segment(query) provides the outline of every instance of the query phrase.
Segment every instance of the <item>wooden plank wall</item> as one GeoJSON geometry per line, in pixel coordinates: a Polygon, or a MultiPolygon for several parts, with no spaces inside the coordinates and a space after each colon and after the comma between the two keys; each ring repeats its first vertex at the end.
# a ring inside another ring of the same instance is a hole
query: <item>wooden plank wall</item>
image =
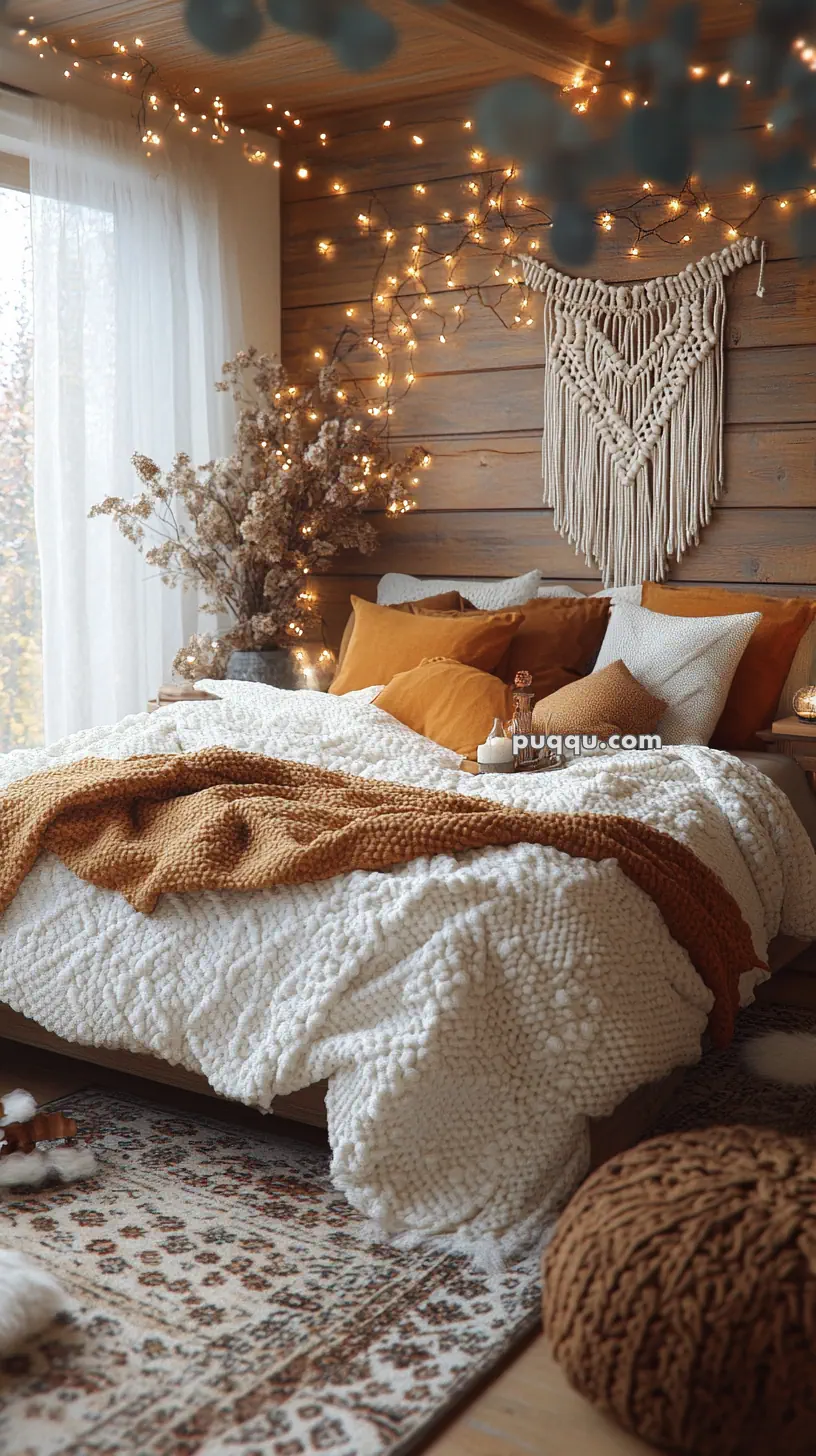
{"type": "MultiPolygon", "coordinates": [[[[333,572],[318,583],[330,640],[334,646],[346,616],[349,590],[373,598],[378,577],[387,569],[430,575],[499,577],[539,567],[549,579],[569,581],[587,591],[598,587],[593,573],[551,526],[551,513],[542,507],[539,453],[543,353],[536,297],[529,302],[536,326],[508,332],[488,310],[473,310],[458,333],[446,335],[445,346],[418,321],[417,382],[393,417],[396,441],[420,441],[432,452],[433,467],[423,476],[416,513],[382,521],[381,546],[375,556],[337,558],[333,572]]],[[[767,238],[764,299],[756,297],[758,267],[746,267],[728,283],[726,442],[726,492],[700,544],[671,574],[677,581],[769,586],[792,595],[811,589],[816,577],[816,265],[796,259],[787,223],[792,209],[816,202],[794,195],[764,201],[746,230],[767,238]]],[[[325,124],[328,143],[289,149],[289,160],[308,167],[309,178],[298,178],[292,166],[283,171],[283,359],[300,373],[313,367],[315,349],[330,350],[351,309],[364,314],[382,245],[379,232],[367,237],[356,222],[375,194],[386,206],[390,223],[406,241],[416,225],[438,226],[441,210],[467,211],[468,185],[481,169],[473,163],[468,97],[447,97],[433,104],[394,107],[387,113],[357,113],[325,124]],[[319,254],[318,241],[331,239],[330,257],[319,254]]],[[[628,254],[631,236],[622,220],[603,239],[591,272],[612,281],[630,281],[678,271],[686,261],[725,245],[726,223],[742,220],[753,204],[741,192],[709,197],[719,220],[684,219],[642,243],[636,260],[628,254]],[[686,231],[693,235],[687,247],[670,245],[686,231]]],[[[451,309],[459,294],[445,290],[446,271],[443,264],[424,278],[437,307],[451,309]]],[[[457,264],[457,278],[473,282],[486,273],[482,258],[457,264]]],[[[640,182],[617,190],[615,202],[638,195],[640,182]]],[[[539,257],[547,257],[546,231],[542,231],[539,257]]],[[[377,373],[374,361],[360,372],[377,373]]]]}

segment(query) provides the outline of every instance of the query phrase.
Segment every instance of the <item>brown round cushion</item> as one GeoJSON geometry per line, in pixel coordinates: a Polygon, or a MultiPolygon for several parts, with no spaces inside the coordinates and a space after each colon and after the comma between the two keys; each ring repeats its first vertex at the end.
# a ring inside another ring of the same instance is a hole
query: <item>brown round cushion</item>
{"type": "Polygon", "coordinates": [[[545,1258],[544,1324],[556,1357],[574,1386],[589,1400],[613,1414],[622,1425],[658,1447],[699,1456],[810,1456],[816,1451],[816,1142],[767,1129],[737,1126],[711,1128],[653,1138],[602,1166],[580,1189],[563,1214],[545,1258]]]}

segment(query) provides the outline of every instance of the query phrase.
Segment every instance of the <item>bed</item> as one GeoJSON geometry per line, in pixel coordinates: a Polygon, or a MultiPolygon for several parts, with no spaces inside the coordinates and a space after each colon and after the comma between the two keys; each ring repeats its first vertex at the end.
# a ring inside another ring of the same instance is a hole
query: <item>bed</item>
{"type": "MultiPolygon", "coordinates": [[[[462,1243],[498,1236],[507,1251],[534,1238],[591,1164],[591,1126],[599,1149],[627,1139],[667,1077],[698,1058],[712,999],[683,949],[671,938],[654,904],[608,860],[594,865],[543,846],[522,844],[401,864],[388,874],[364,871],[317,884],[248,893],[165,896],[151,917],[134,912],[119,896],[79,881],[54,855],[41,855],[5,913],[0,941],[0,1033],[314,1122],[327,1119],[335,1183],[378,1227],[420,1236],[449,1233],[462,1243]]],[[[6,755],[0,763],[0,782],[79,757],[188,752],[218,743],[385,780],[418,784],[528,807],[624,813],[672,833],[721,876],[750,928],[759,960],[773,944],[775,965],[816,936],[816,854],[787,797],[750,766],[713,750],[685,747],[583,762],[551,775],[477,778],[460,773],[458,756],[421,738],[371,704],[369,691],[338,697],[235,683],[208,684],[218,700],[177,704],[79,735],[52,749],[6,755]]],[[[741,988],[746,1001],[764,972],[751,970],[741,988]]]]}

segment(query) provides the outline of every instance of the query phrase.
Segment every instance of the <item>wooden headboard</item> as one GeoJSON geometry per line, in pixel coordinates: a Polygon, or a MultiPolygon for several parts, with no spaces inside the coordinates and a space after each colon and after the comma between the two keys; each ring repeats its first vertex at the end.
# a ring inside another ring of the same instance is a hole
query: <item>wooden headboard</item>
{"type": "MultiPolygon", "coordinates": [[[[598,584],[586,565],[552,528],[550,512],[542,507],[539,453],[542,364],[540,328],[508,332],[490,311],[473,306],[461,331],[439,344],[432,332],[417,352],[417,383],[399,407],[394,423],[399,437],[428,444],[434,464],[422,477],[417,513],[394,520],[380,518],[382,547],[372,557],[345,556],[317,583],[330,638],[335,644],[347,615],[349,591],[373,598],[378,577],[389,569],[422,575],[504,577],[537,567],[547,576],[591,591],[598,584]]],[[[677,581],[764,586],[792,595],[812,590],[816,569],[816,260],[797,261],[787,223],[790,207],[814,205],[792,194],[788,210],[765,200],[746,229],[768,240],[765,299],[756,298],[757,268],[745,268],[730,281],[727,332],[726,493],[700,543],[672,573],[677,581]]],[[[407,256],[409,227],[438,221],[442,208],[466,210],[466,188],[474,173],[472,136],[462,124],[473,113],[465,96],[389,108],[387,129],[382,108],[324,122],[331,146],[297,147],[297,160],[308,167],[309,179],[298,179],[290,167],[283,172],[283,350],[286,363],[306,374],[314,368],[314,348],[330,350],[350,307],[362,314],[382,247],[379,228],[367,235],[355,221],[376,188],[407,256]],[[331,257],[321,256],[317,243],[331,239],[331,257]]],[[[661,231],[667,240],[693,234],[687,247],[652,237],[641,242],[637,259],[628,256],[626,223],[605,234],[591,272],[608,280],[631,280],[679,270],[689,259],[723,246],[727,221],[744,217],[750,205],[743,194],[708,194],[717,219],[670,222],[661,231]]],[[[424,280],[442,304],[452,304],[443,266],[424,280]]],[[[635,184],[619,196],[637,195],[635,184]]]]}

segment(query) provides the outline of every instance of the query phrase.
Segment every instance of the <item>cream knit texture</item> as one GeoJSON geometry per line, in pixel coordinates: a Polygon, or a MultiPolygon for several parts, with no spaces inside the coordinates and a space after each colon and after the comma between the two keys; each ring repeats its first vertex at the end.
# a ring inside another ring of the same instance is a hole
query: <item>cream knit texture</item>
{"type": "MultiPolygon", "coordinates": [[[[606,1116],[635,1087],[696,1059],[712,998],[650,899],[610,861],[591,863],[546,847],[521,844],[413,860],[388,872],[358,871],[331,880],[268,891],[166,894],[150,917],[135,911],[119,894],[82,883],[54,855],[41,855],[1,920],[0,999],[72,1042],[148,1052],[202,1074],[223,1094],[268,1109],[275,1097],[325,1078],[334,1184],[382,1229],[453,1235],[461,1245],[493,1234],[509,1249],[536,1235],[588,1167],[587,1118],[606,1116]]],[[[207,683],[222,701],[177,704],[73,737],[50,749],[11,753],[0,759],[0,783],[89,754],[119,758],[138,753],[185,752],[220,744],[383,779],[487,797],[522,808],[630,814],[676,836],[717,873],[740,907],[761,958],[776,931],[816,937],[816,854],[786,798],[758,772],[725,754],[691,747],[581,761],[559,774],[479,777],[458,773],[455,755],[422,739],[369,703],[370,690],[342,697],[233,683],[207,683]]]]}

